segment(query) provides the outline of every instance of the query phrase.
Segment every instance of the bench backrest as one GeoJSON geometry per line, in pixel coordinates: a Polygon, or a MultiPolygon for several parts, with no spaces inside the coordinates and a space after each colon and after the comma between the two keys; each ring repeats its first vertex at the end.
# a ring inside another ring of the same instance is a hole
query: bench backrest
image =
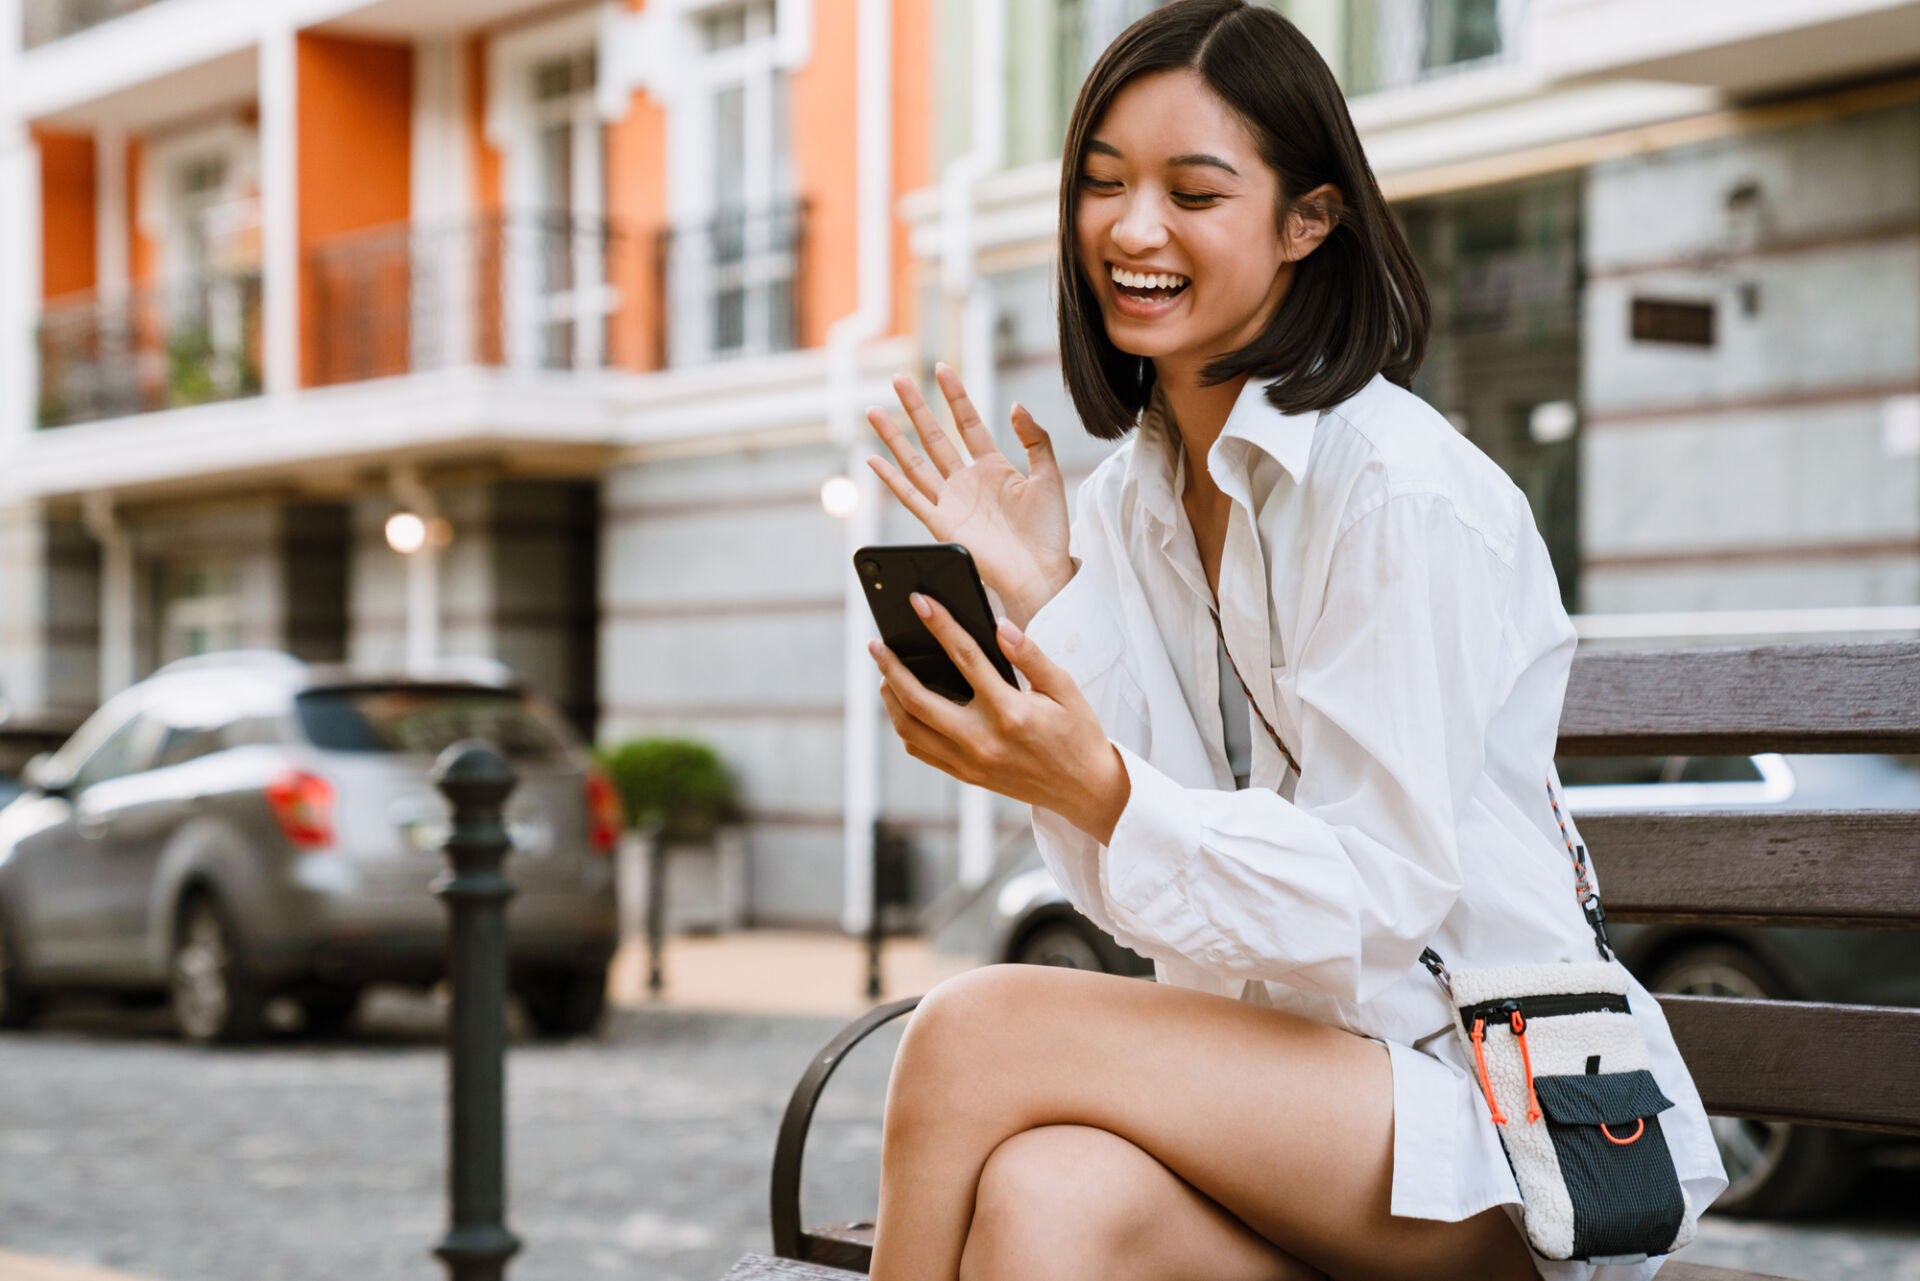
{"type": "MultiPolygon", "coordinates": [[[[1563,708],[1559,750],[1568,755],[1737,755],[1759,753],[1920,753],[1920,640],[1673,650],[1580,652],[1575,658],[1563,708]]],[[[1578,825],[1589,844],[1609,920],[1889,930],[1920,930],[1920,810],[1641,813],[1582,814],[1578,825]]],[[[1708,1111],[1735,1116],[1920,1134],[1920,1009],[1667,995],[1663,1007],[1708,1111]]]]}

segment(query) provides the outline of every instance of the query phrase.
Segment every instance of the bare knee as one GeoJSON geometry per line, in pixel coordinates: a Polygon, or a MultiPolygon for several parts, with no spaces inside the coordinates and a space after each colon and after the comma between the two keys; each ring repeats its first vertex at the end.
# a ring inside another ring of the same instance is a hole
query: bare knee
{"type": "Polygon", "coordinates": [[[968,971],[934,986],[915,1009],[895,1057],[886,1105],[890,1129],[939,1117],[967,1114],[992,1103],[992,1075],[996,1070],[1013,1067],[1020,1026],[1043,1014],[1049,972],[1041,966],[991,965],[968,971]]]}
{"type": "Polygon", "coordinates": [[[1151,1189],[1136,1164],[1143,1154],[1110,1132],[1083,1126],[1055,1125],[1023,1131],[998,1146],[983,1167],[962,1261],[960,1281],[1022,1281],[1026,1278],[1066,1281],[1081,1278],[1124,1278],[1135,1237],[1151,1219],[1151,1189]]]}

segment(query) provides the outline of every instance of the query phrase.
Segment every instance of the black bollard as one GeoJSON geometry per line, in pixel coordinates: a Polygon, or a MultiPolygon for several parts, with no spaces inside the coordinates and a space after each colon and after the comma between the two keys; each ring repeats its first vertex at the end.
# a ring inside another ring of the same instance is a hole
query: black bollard
{"type": "Polygon", "coordinates": [[[655,832],[649,841],[647,864],[646,923],[648,957],[648,987],[651,994],[658,995],[663,989],[663,959],[665,927],[666,866],[667,852],[663,833],[655,832]]]}
{"type": "Polygon", "coordinates": [[[450,914],[448,966],[452,1003],[448,1045],[450,1082],[449,1155],[450,1228],[434,1251],[445,1263],[452,1281],[498,1281],[520,1242],[505,1225],[504,1080],[507,977],[506,903],[515,891],[501,871],[509,842],[501,810],[517,779],[501,755],[483,742],[469,740],[450,745],[436,760],[431,778],[452,805],[452,826],[444,848],[451,867],[436,887],[450,914]]]}

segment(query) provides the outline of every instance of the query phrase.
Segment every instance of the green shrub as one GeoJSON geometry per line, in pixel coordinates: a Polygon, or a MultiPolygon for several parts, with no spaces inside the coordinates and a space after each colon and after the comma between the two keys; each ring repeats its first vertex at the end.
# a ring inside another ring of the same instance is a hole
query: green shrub
{"type": "Polygon", "coordinates": [[[708,745],[692,740],[672,738],[638,738],[601,750],[600,760],[621,800],[628,824],[639,829],[658,829],[658,839],[669,842],[696,842],[710,840],[721,825],[737,817],[738,809],[733,781],[720,757],[708,745]]]}

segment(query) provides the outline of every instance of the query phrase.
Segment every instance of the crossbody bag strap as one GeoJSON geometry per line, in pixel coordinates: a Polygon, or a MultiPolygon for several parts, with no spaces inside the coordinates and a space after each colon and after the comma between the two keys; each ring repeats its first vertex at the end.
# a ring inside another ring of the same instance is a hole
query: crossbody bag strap
{"type": "MultiPolygon", "coordinates": [[[[1588,875],[1586,846],[1573,842],[1554,789],[1551,773],[1544,779],[1549,802],[1575,870],[1575,894],[1592,932],[1601,960],[1613,960],[1614,956],[1604,927],[1605,913],[1599,896],[1588,875]]],[[[1224,632],[1217,610],[1210,608],[1209,612],[1221,647],[1253,713],[1296,775],[1301,775],[1300,765],[1272,725],[1260,710],[1251,690],[1239,672],[1225,641],[1224,632]]],[[[1419,957],[1451,999],[1450,976],[1441,957],[1429,946],[1419,957]]]]}

